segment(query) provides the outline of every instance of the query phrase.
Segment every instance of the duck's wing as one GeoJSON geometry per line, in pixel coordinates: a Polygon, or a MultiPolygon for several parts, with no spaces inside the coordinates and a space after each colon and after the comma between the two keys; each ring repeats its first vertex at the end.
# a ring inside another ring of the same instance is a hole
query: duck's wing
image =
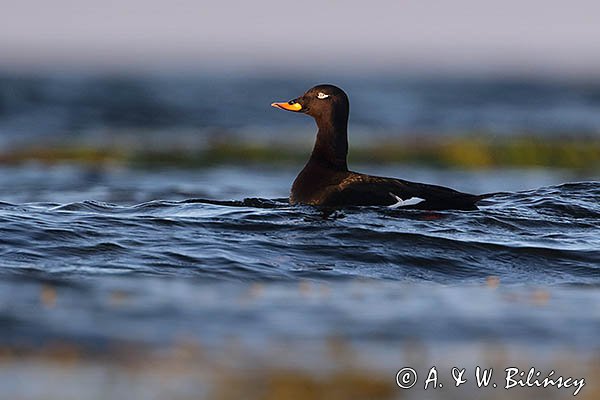
{"type": "Polygon", "coordinates": [[[332,189],[327,197],[326,205],[336,206],[349,205],[396,205],[400,207],[433,210],[457,209],[466,210],[476,209],[475,203],[483,198],[479,196],[465,193],[441,186],[418,183],[392,178],[387,178],[355,173],[350,173],[346,178],[332,189]]]}

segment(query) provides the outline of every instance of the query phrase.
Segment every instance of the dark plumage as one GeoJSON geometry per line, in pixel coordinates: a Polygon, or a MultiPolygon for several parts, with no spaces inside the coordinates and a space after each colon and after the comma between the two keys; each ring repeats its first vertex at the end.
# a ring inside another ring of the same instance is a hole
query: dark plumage
{"type": "Polygon", "coordinates": [[[347,165],[347,155],[348,149],[347,128],[349,112],[349,101],[344,91],[334,85],[318,85],[309,90],[302,96],[287,102],[271,104],[272,106],[286,110],[308,114],[316,120],[318,131],[313,151],[306,165],[296,178],[291,189],[290,200],[291,204],[305,204],[323,206],[389,206],[413,198],[423,199],[416,204],[408,205],[403,207],[433,210],[455,209],[466,210],[476,209],[475,203],[487,196],[467,194],[440,186],[411,182],[399,179],[372,176],[349,171],[347,165]]]}

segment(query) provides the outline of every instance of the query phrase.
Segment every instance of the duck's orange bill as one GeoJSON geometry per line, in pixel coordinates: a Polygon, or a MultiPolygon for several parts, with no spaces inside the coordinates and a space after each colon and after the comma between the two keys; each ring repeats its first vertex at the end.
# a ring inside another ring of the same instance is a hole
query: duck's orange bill
{"type": "Polygon", "coordinates": [[[272,107],[280,108],[281,109],[291,111],[299,111],[303,108],[302,107],[299,103],[290,104],[289,102],[284,102],[276,103],[276,102],[271,104],[272,107]]]}

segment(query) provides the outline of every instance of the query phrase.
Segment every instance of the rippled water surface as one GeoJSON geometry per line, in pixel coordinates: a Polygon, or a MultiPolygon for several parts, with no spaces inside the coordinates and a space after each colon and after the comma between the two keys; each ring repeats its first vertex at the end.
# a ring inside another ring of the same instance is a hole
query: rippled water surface
{"type": "Polygon", "coordinates": [[[322,77],[163,76],[23,75],[1,73],[0,82],[0,399],[242,399],[351,398],[454,399],[477,398],[572,398],[572,391],[482,392],[472,385],[464,391],[400,391],[393,378],[400,367],[430,368],[443,367],[494,367],[498,372],[513,364],[589,379],[579,399],[600,399],[600,290],[600,191],[597,138],[600,131],[600,86],[593,82],[555,82],[550,80],[426,78],[391,76],[333,77],[351,96],[350,140],[352,166],[356,171],[442,185],[472,193],[504,192],[482,201],[478,210],[430,212],[378,207],[331,210],[289,205],[285,198],[314,137],[313,121],[269,108],[271,101],[293,98],[320,81],[322,77]],[[353,165],[386,159],[386,143],[395,146],[391,160],[412,160],[407,154],[426,146],[415,160],[430,165],[480,166],[481,170],[440,169],[402,165],[353,165]],[[531,169],[490,169],[492,165],[529,165],[531,169]],[[372,150],[353,159],[353,150],[372,150]]]}
{"type": "Polygon", "coordinates": [[[2,204],[3,243],[6,247],[2,257],[6,270],[36,270],[55,273],[90,274],[142,274],[242,280],[357,277],[461,283],[496,275],[511,283],[524,283],[531,279],[538,283],[597,283],[600,241],[598,233],[600,186],[592,181],[548,187],[519,193],[499,195],[481,204],[480,210],[472,212],[428,212],[383,208],[357,208],[328,212],[309,207],[292,207],[283,199],[252,199],[216,202],[204,199],[190,199],[177,201],[157,200],[135,205],[116,205],[92,200],[64,204],[50,203],[2,204]]]}
{"type": "MultiPolygon", "coordinates": [[[[600,347],[600,185],[593,177],[560,170],[532,170],[446,171],[397,165],[357,167],[360,171],[446,185],[474,193],[505,191],[480,203],[480,210],[431,212],[375,207],[328,210],[287,204],[286,194],[298,168],[289,166],[221,167],[196,170],[165,169],[139,170],[114,167],[44,166],[33,164],[0,169],[0,386],[9,397],[34,399],[153,398],[265,398],[264,392],[250,393],[247,388],[266,388],[266,393],[302,393],[310,386],[327,398],[327,390],[346,391],[356,398],[372,398],[368,388],[379,387],[383,398],[420,398],[422,391],[402,392],[394,384],[393,375],[403,364],[417,367],[494,365],[500,370],[519,361],[524,367],[555,368],[592,379],[600,347]]],[[[481,397],[471,389],[443,392],[438,396],[481,397]]],[[[542,393],[551,399],[572,395],[562,390],[542,393]]],[[[585,398],[595,398],[593,389],[586,389],[585,398]]]]}
{"type": "Polygon", "coordinates": [[[449,172],[401,167],[370,167],[375,172],[452,185],[460,189],[477,192],[526,187],[534,182],[546,182],[548,186],[499,194],[481,203],[478,211],[426,212],[387,208],[353,208],[327,212],[311,207],[291,207],[284,198],[295,171],[290,168],[221,168],[199,171],[84,170],[67,166],[44,169],[34,166],[3,169],[2,179],[3,201],[0,205],[0,249],[1,265],[0,318],[4,322],[0,342],[30,344],[56,337],[98,345],[115,339],[164,344],[183,332],[210,342],[236,332],[253,342],[274,338],[323,338],[331,334],[382,344],[378,339],[429,338],[435,343],[495,338],[538,345],[556,344],[598,347],[600,292],[600,183],[592,181],[555,184],[569,177],[556,172],[493,171],[489,172],[449,172]],[[557,302],[545,311],[514,305],[489,287],[499,286],[532,301],[557,302]],[[60,306],[47,313],[34,312],[41,302],[60,306]],[[439,315],[438,323],[425,323],[421,318],[432,311],[439,315]],[[538,300],[535,288],[553,289],[554,297],[544,292],[538,300]],[[250,304],[239,299],[254,298],[257,292],[265,296],[250,304]]]}

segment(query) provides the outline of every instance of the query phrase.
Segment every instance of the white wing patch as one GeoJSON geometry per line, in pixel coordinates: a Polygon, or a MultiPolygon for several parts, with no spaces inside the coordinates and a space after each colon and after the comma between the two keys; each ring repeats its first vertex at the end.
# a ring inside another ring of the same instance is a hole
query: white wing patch
{"type": "Polygon", "coordinates": [[[331,96],[322,92],[320,92],[317,94],[317,98],[320,99],[324,99],[329,97],[331,96]]]}
{"type": "Polygon", "coordinates": [[[389,194],[398,202],[394,204],[389,206],[391,208],[396,208],[415,205],[424,201],[426,200],[418,197],[412,197],[406,200],[404,200],[394,194],[390,192],[389,194]]]}

